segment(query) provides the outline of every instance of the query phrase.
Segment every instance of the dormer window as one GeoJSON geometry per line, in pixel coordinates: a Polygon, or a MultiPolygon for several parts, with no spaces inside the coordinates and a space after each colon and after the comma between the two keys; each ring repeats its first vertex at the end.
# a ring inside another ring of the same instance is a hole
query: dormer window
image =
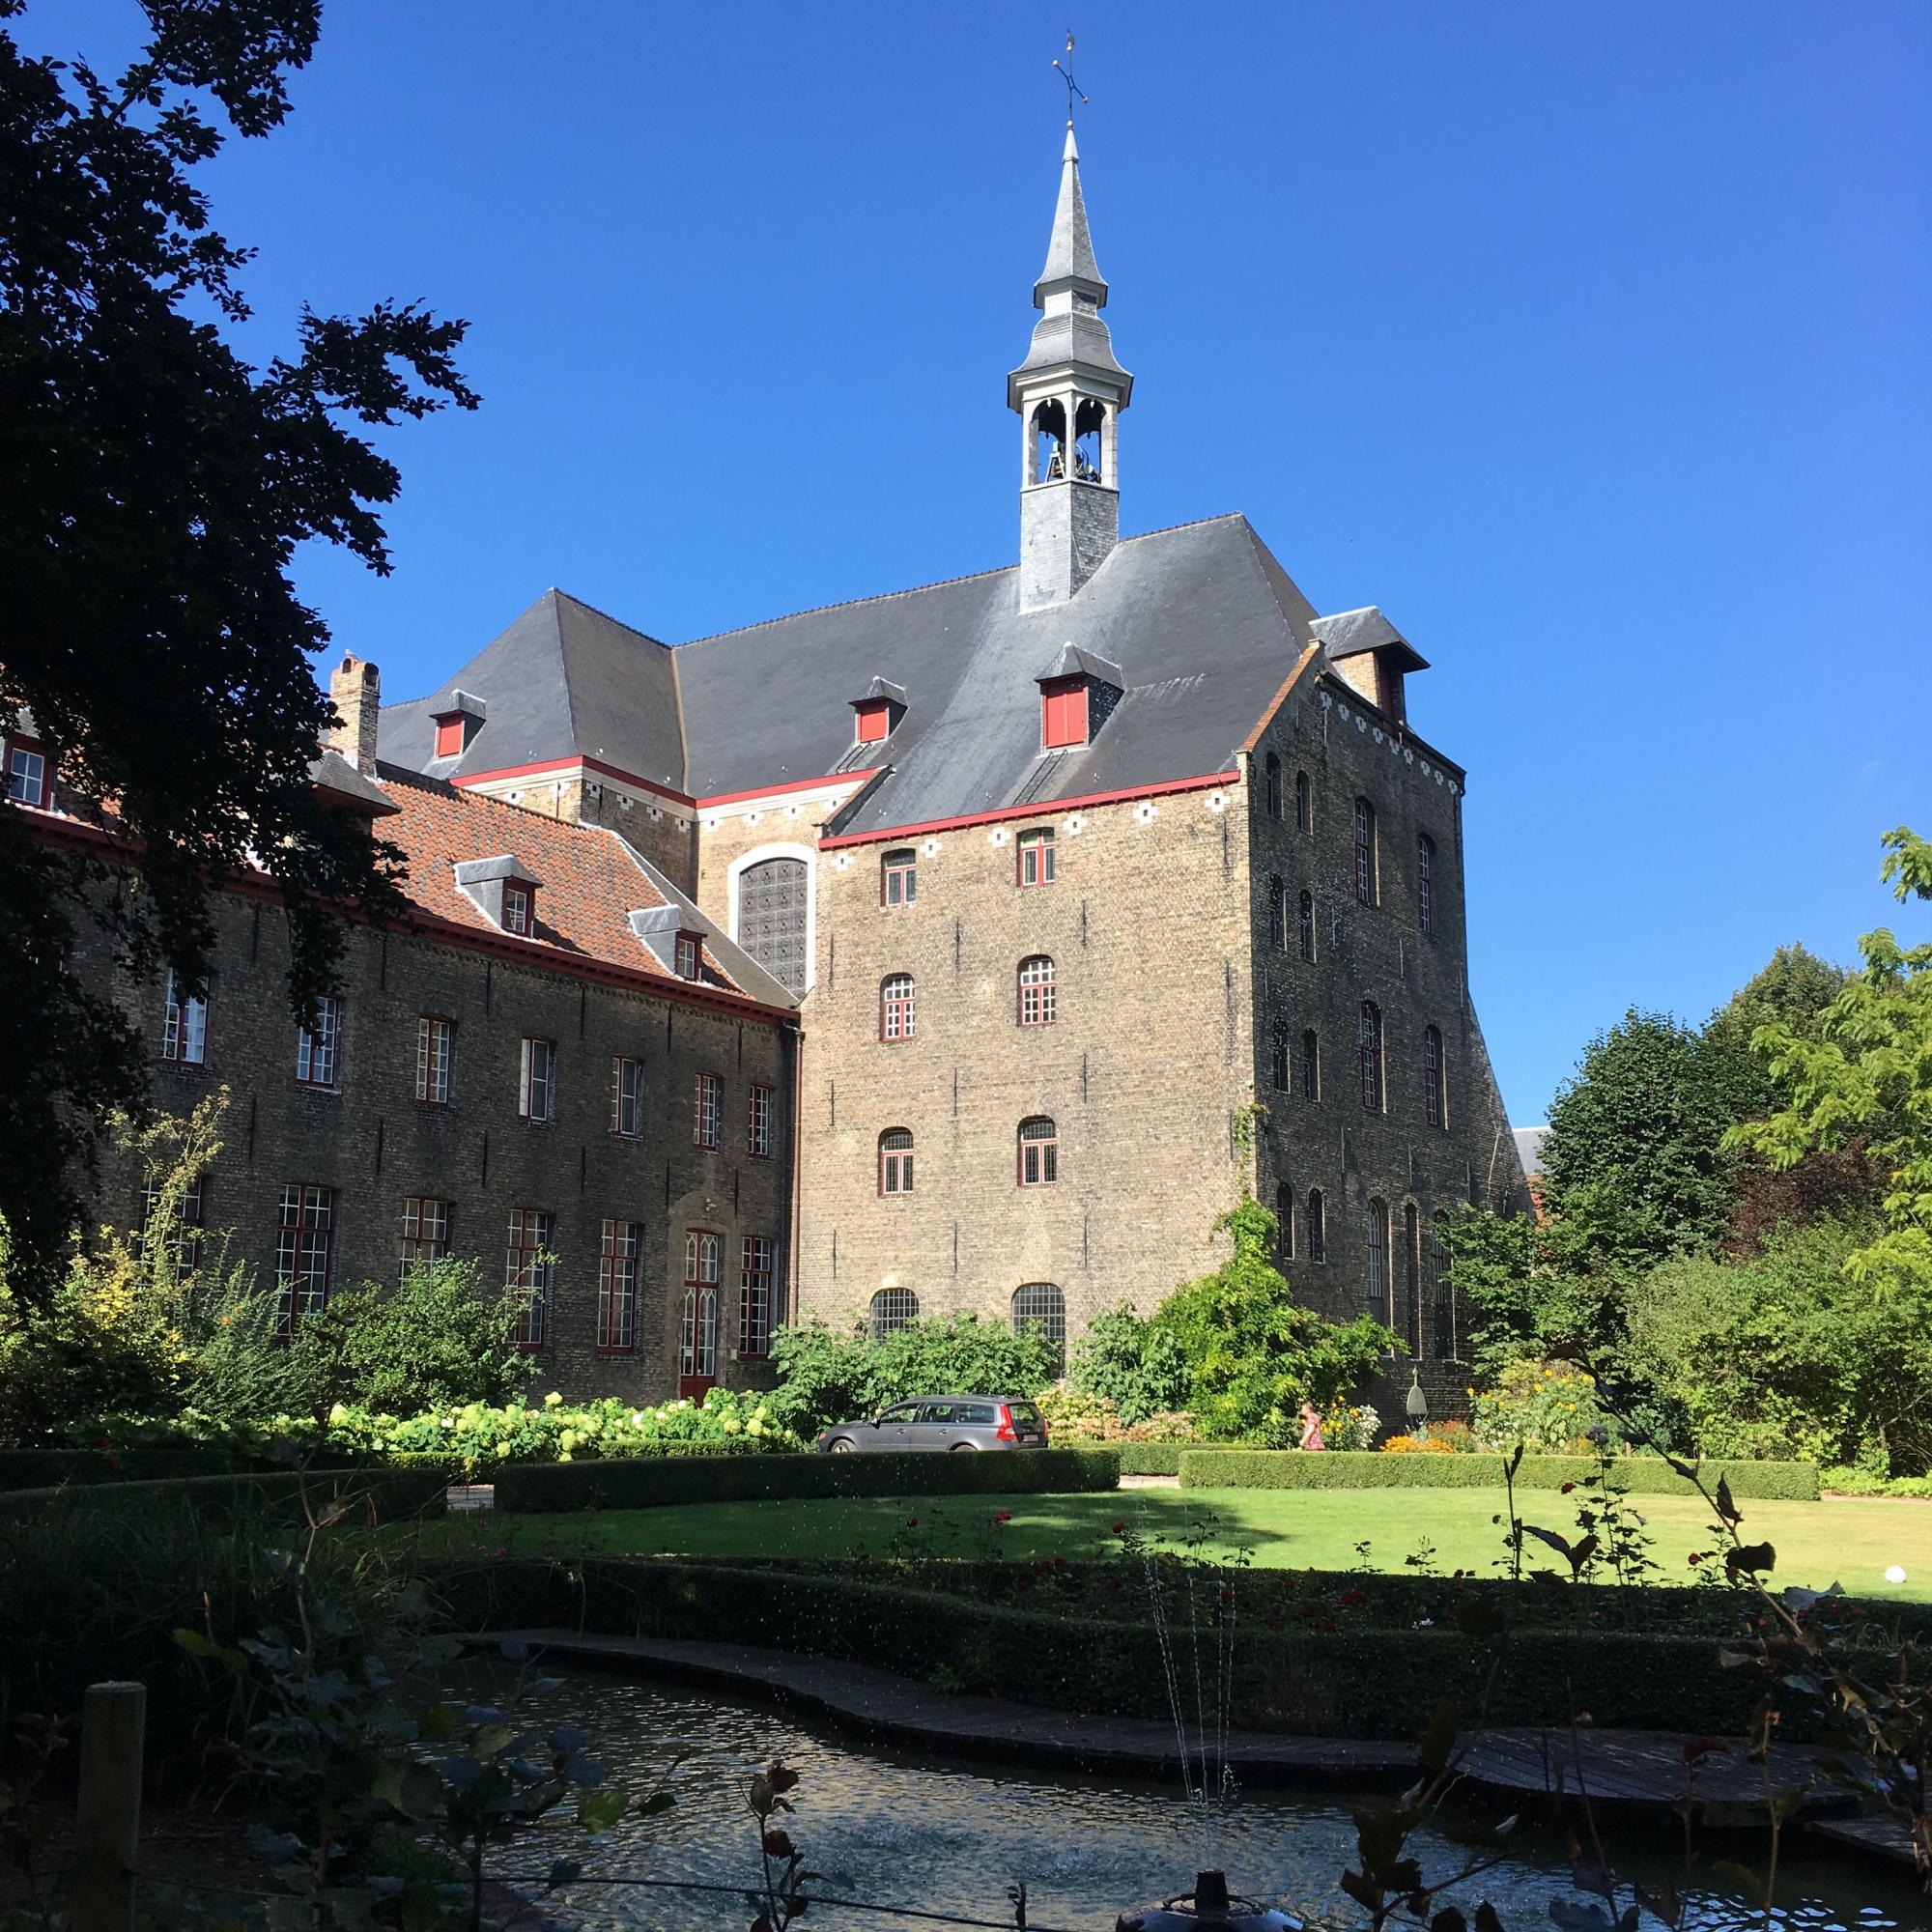
{"type": "Polygon", "coordinates": [[[1069,642],[1049,670],[1037,679],[1041,695],[1041,751],[1054,751],[1090,744],[1122,695],[1125,681],[1120,667],[1069,642]]]}
{"type": "Polygon", "coordinates": [[[865,692],[851,700],[855,716],[855,745],[883,744],[896,728],[907,707],[907,696],[903,688],[882,677],[874,677],[865,692]]]}
{"type": "Polygon", "coordinates": [[[699,976],[701,956],[701,935],[687,931],[677,933],[675,945],[675,971],[678,978],[695,981],[699,976]]]}
{"type": "Polygon", "coordinates": [[[438,758],[461,756],[486,717],[486,708],[482,699],[460,690],[453,693],[445,708],[433,715],[435,733],[434,756],[438,758]]]}
{"type": "Polygon", "coordinates": [[[455,867],[456,886],[499,930],[515,936],[536,937],[535,898],[541,885],[516,856],[508,854],[487,859],[459,862],[455,867]]]}

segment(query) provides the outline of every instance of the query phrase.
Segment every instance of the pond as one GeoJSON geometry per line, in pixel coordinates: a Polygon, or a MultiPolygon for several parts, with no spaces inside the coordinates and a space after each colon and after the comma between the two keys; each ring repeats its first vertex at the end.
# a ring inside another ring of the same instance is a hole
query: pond
{"type": "MultiPolygon", "coordinates": [[[[1358,1914],[1336,1885],[1355,1849],[1345,1799],[1274,1790],[1242,1792],[1207,1840],[1200,1818],[1174,1782],[1007,1768],[982,1760],[951,1761],[857,1740],[770,1707],[671,1684],[575,1671],[537,1704],[545,1721],[580,1723],[616,1782],[638,1793],[652,1788],[675,1754],[687,1754],[671,1777],[675,1808],[656,1819],[631,1821],[595,1845],[576,1834],[555,1853],[583,1857],[585,1873],[741,1884],[756,1870],[756,1841],[743,1799],[749,1770],[776,1755],[801,1774],[788,1829],[822,1877],[818,1894],[1012,1923],[1008,1887],[1025,1883],[1032,1927],[1108,1932],[1121,1909],[1189,1889],[1197,1867],[1221,1864],[1236,1889],[1287,1910],[1355,1923],[1358,1914]]],[[[1877,1932],[1928,1922],[1906,1883],[1886,1868],[1829,1858],[1786,1844],[1778,1923],[1797,1932],[1877,1932]]],[[[739,1898],[581,1883],[557,1896],[556,1915],[613,1932],[743,1927],[750,1919],[739,1898]]],[[[1446,1894],[1469,1913],[1488,1895],[1510,1932],[1549,1925],[1549,1898],[1570,1895],[1560,1836],[1548,1833],[1524,1836],[1510,1863],[1476,1880],[1468,1897],[1446,1894]]],[[[1625,1878],[1661,1878],[1680,1861],[1673,1826],[1651,1816],[1606,1823],[1611,1860],[1625,1878]]],[[[914,1920],[817,1904],[803,1924],[816,1932],[869,1932],[914,1920]]],[[[1688,1922],[1702,1932],[1747,1922],[1735,1903],[1702,1899],[1688,1922]]],[[[1444,1834],[1417,1840],[1426,1875],[1460,1859],[1444,1834]]],[[[1764,1839],[1738,1833],[1716,1854],[1760,1862],[1764,1839]]],[[[504,1872],[541,1870],[545,1855],[506,1858],[504,1872]]]]}

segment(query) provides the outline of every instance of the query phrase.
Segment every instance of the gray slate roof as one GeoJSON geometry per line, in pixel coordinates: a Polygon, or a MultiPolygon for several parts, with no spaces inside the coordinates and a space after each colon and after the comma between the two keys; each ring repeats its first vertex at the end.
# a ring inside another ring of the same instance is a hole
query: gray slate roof
{"type": "Polygon", "coordinates": [[[429,696],[382,708],[378,756],[444,779],[578,755],[599,758],[638,777],[682,790],[685,759],[672,653],[668,647],[554,588],[429,696]],[[482,698],[487,714],[461,757],[434,757],[434,715],[453,708],[458,692],[482,698]]]}
{"type": "Polygon", "coordinates": [[[1022,612],[1013,567],[890,595],[810,611],[669,649],[553,590],[433,696],[383,711],[382,756],[443,778],[583,753],[697,798],[821,778],[854,762],[852,695],[882,681],[904,688],[910,701],[890,741],[856,761],[885,756],[891,772],[867,789],[837,830],[862,833],[1200,776],[1230,769],[1308,644],[1314,610],[1241,515],[1232,515],[1123,540],[1072,600],[1022,612]],[[1068,658],[1104,666],[1124,692],[1091,746],[1041,755],[1038,678],[1068,658]],[[486,699],[489,717],[461,759],[435,760],[431,718],[458,688],[486,699]]]}
{"type": "Polygon", "coordinates": [[[1542,1148],[1549,1130],[1546,1124],[1530,1127],[1512,1128],[1512,1135],[1519,1158],[1525,1176],[1534,1179],[1541,1171],[1541,1157],[1542,1148]]]}
{"type": "Polygon", "coordinates": [[[1427,662],[1377,607],[1373,606],[1316,618],[1311,631],[1322,643],[1331,661],[1385,648],[1396,649],[1406,670],[1427,669],[1427,662]]]}

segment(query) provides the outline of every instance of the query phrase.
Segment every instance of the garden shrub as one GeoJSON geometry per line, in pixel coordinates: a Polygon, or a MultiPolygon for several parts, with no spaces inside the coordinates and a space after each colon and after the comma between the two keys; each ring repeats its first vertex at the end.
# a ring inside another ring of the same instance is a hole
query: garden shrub
{"type": "Polygon", "coordinates": [[[771,1420],[807,1440],[830,1424],[870,1418],[895,1402],[923,1395],[992,1394],[1035,1398],[1061,1375],[1060,1348],[1039,1327],[1031,1325],[1018,1332],[968,1313],[946,1318],[918,1321],[876,1340],[865,1322],[838,1329],[817,1319],[779,1329],[772,1339],[771,1354],[781,1384],[767,1399],[771,1420]]]}
{"type": "MultiPolygon", "coordinates": [[[[1180,1452],[1179,1472],[1182,1487],[1330,1490],[1409,1487],[1493,1489],[1500,1496],[1503,1487],[1499,1460],[1493,1457],[1389,1455],[1375,1453],[1271,1451],[1224,1451],[1209,1457],[1192,1449],[1180,1452]]],[[[1735,1498],[1815,1501],[1819,1493],[1819,1468],[1810,1463],[1714,1462],[1701,1465],[1701,1478],[1712,1490],[1722,1476],[1735,1498]]],[[[1625,1455],[1608,1459],[1608,1487],[1638,1494],[1695,1493],[1662,1458],[1625,1455]]],[[[1582,1482],[1600,1469],[1595,1457],[1524,1455],[1515,1479],[1518,1489],[1545,1490],[1582,1482]]]]}
{"type": "Polygon", "coordinates": [[[1123,1443],[1182,1443],[1199,1439],[1192,1416],[1185,1411],[1155,1411],[1128,1424],[1110,1402],[1076,1387],[1066,1378],[1044,1390],[1036,1400],[1048,1425],[1050,1440],[1059,1446],[1086,1442],[1123,1443]]]}
{"type": "Polygon", "coordinates": [[[1120,1463],[1110,1449],[1051,1449],[960,1454],[895,1452],[843,1456],[681,1456],[631,1461],[516,1464],[496,1476],[496,1508],[503,1513],[644,1508],[688,1503],[790,1498],[971,1493],[1067,1493],[1117,1488],[1120,1463]]]}
{"type": "Polygon", "coordinates": [[[281,1523],[301,1522],[306,1507],[325,1515],[333,1500],[350,1500],[356,1518],[389,1521],[442,1514],[446,1489],[457,1474],[448,1464],[434,1461],[412,1468],[375,1467],[296,1471],[286,1470],[69,1486],[0,1492],[0,1519],[11,1538],[24,1521],[81,1511],[108,1513],[123,1519],[179,1505],[208,1522],[267,1519],[281,1523]]]}
{"type": "Polygon", "coordinates": [[[1886,1496],[1923,1499],[1932,1499],[1932,1476],[1881,1478],[1857,1467],[1840,1465],[1823,1469],[1820,1476],[1821,1488],[1826,1492],[1856,1496],[1886,1496]]]}
{"type": "Polygon", "coordinates": [[[1069,1388],[1108,1406],[1123,1425],[1132,1426],[1158,1415],[1184,1409],[1190,1381],[1189,1364],[1179,1340],[1169,1325],[1140,1317],[1128,1303],[1094,1317],[1074,1350],[1068,1377],[1069,1388]]]}
{"type": "Polygon", "coordinates": [[[1569,1364],[1522,1357],[1503,1366],[1492,1384],[1474,1392],[1470,1428],[1480,1442],[1493,1450],[1513,1448],[1520,1441],[1531,1452],[1587,1453],[1589,1430],[1603,1429],[1611,1440],[1616,1434],[1600,1407],[1593,1378],[1569,1364]]]}

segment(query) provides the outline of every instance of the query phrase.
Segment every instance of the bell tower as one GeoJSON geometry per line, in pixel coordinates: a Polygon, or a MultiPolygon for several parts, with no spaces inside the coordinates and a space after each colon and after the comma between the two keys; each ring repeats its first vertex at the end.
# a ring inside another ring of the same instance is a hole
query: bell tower
{"type": "Polygon", "coordinates": [[[1133,377],[1118,363],[1101,311],[1109,292],[1095,263],[1084,201],[1073,127],[1069,118],[1063,156],[1063,169],[1046,263],[1033,295],[1040,313],[1026,359],[1009,378],[1009,404],[1022,421],[1020,599],[1022,609],[1040,608],[1070,600],[1101,565],[1119,540],[1119,415],[1130,400],[1133,377]]]}

